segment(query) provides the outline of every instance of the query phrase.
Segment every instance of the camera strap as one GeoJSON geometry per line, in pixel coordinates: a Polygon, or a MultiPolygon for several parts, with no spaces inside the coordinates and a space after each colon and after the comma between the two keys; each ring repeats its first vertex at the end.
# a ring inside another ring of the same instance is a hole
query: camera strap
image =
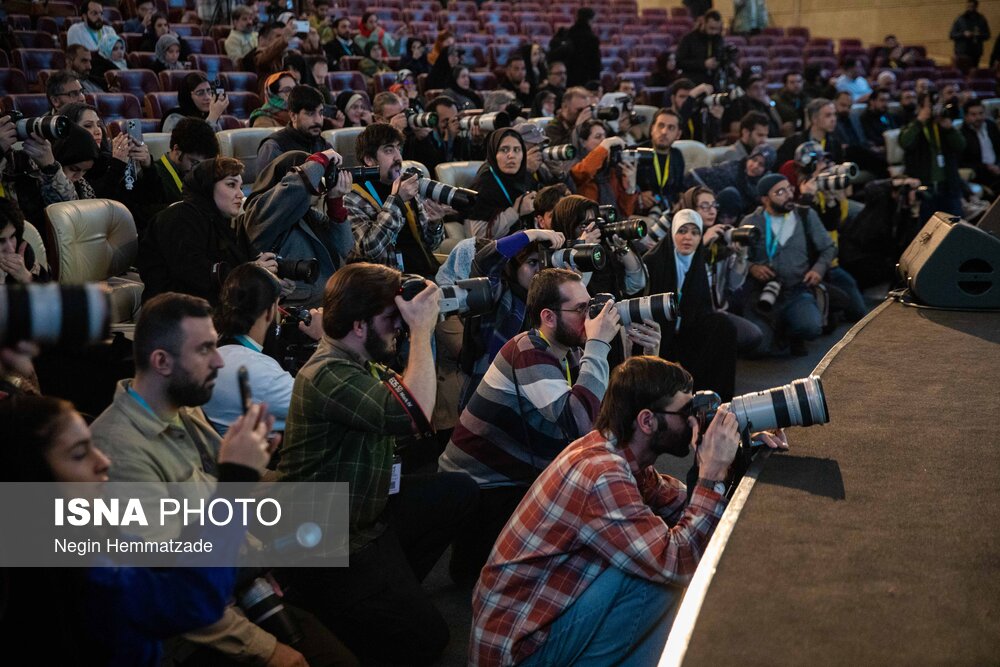
{"type": "Polygon", "coordinates": [[[436,435],[420,406],[396,374],[389,369],[379,364],[368,362],[367,367],[372,376],[382,381],[385,386],[410,417],[414,427],[414,437],[417,441],[432,438],[436,435]]]}

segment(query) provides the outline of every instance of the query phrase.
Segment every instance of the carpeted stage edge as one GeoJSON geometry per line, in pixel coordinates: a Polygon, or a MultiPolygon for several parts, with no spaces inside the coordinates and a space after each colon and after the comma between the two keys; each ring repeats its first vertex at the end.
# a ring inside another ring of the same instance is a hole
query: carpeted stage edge
{"type": "Polygon", "coordinates": [[[827,425],[791,431],[792,452],[768,459],[726,546],[696,623],[683,665],[999,665],[1000,658],[1000,314],[920,310],[891,303],[853,333],[857,335],[834,356],[822,374],[832,421],[827,425]]]}

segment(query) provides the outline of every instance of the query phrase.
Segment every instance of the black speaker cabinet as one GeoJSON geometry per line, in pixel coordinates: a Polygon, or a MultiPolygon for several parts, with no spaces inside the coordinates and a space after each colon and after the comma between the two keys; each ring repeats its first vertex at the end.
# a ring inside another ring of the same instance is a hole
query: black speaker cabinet
{"type": "Polygon", "coordinates": [[[988,232],[1000,238],[1000,197],[997,197],[978,222],[978,226],[988,232]]]}
{"type": "Polygon", "coordinates": [[[901,256],[898,266],[899,273],[915,298],[920,302],[932,306],[962,308],[1000,308],[1000,239],[958,218],[937,212],[929,220],[901,256]]]}

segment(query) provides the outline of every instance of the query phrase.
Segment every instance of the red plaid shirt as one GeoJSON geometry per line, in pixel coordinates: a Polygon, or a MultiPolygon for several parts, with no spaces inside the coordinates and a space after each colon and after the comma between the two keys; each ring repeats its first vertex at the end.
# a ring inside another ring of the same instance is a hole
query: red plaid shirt
{"type": "Polygon", "coordinates": [[[657,473],[651,465],[641,469],[628,449],[617,449],[615,441],[594,430],[565,449],[540,475],[503,529],[473,593],[474,620],[470,638],[469,664],[487,666],[513,665],[522,662],[546,642],[550,625],[581,596],[590,584],[608,567],[617,567],[630,575],[665,584],[687,585],[693,575],[704,548],[725,508],[725,497],[699,485],[687,508],[683,507],[686,496],[684,485],[674,478],[657,473]]]}

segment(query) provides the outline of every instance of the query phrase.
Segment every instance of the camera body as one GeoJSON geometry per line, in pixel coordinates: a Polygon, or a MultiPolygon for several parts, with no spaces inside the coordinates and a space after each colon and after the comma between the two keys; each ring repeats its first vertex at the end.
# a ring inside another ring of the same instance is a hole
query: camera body
{"type": "Polygon", "coordinates": [[[607,264],[607,257],[604,247],[600,244],[578,244],[568,248],[552,249],[547,247],[540,249],[540,258],[543,268],[558,268],[572,270],[583,273],[603,270],[607,264]]]}
{"type": "Polygon", "coordinates": [[[313,284],[319,276],[319,264],[318,259],[314,258],[306,259],[294,259],[277,256],[275,258],[278,266],[277,276],[282,279],[305,282],[309,284],[313,284]]]}
{"type": "Polygon", "coordinates": [[[55,141],[65,136],[68,131],[71,122],[67,117],[59,115],[35,117],[25,117],[21,111],[11,110],[5,114],[14,123],[18,141],[24,141],[30,139],[32,134],[37,134],[50,141],[55,141]]]}
{"type": "Polygon", "coordinates": [[[617,146],[613,146],[609,152],[609,162],[614,165],[624,162],[636,165],[638,167],[652,166],[655,152],[652,148],[633,148],[627,149],[617,146]]]}
{"type": "MultiPolygon", "coordinates": [[[[458,281],[453,285],[449,285],[437,287],[440,293],[440,315],[442,319],[452,314],[467,315],[473,316],[487,313],[493,309],[493,294],[488,278],[478,277],[458,281]]],[[[411,300],[428,286],[423,277],[413,274],[402,274],[399,294],[407,301],[411,300]]]]}
{"type": "Polygon", "coordinates": [[[647,225],[645,220],[641,218],[634,218],[618,221],[609,221],[602,217],[598,217],[595,221],[601,232],[603,242],[612,243],[612,237],[616,235],[622,240],[627,242],[640,240],[647,235],[647,225]]]}
{"type": "Polygon", "coordinates": [[[290,323],[296,325],[300,323],[307,327],[312,323],[312,315],[307,307],[292,307],[287,309],[287,314],[284,321],[285,325],[290,323]]]}
{"type": "Polygon", "coordinates": [[[593,104],[589,106],[592,118],[604,121],[614,121],[618,119],[620,114],[620,109],[616,106],[600,106],[596,104],[593,104]]]}
{"type": "MultiPolygon", "coordinates": [[[[634,323],[645,321],[652,321],[657,319],[671,322],[675,320],[677,316],[678,302],[674,293],[669,292],[618,301],[613,303],[619,314],[621,325],[627,327],[634,323]]],[[[615,301],[613,295],[606,293],[599,293],[590,300],[588,307],[588,317],[592,319],[596,317],[608,301],[615,301]]]]}
{"type": "Polygon", "coordinates": [[[418,177],[418,191],[423,198],[432,200],[438,203],[450,206],[457,209],[467,209],[475,203],[478,192],[468,189],[449,185],[424,177],[418,169],[412,167],[404,171],[403,176],[407,177],[415,175],[418,177]]]}
{"type": "Polygon", "coordinates": [[[754,393],[734,397],[730,403],[722,404],[719,396],[712,391],[700,391],[695,393],[691,402],[691,413],[699,423],[699,433],[703,434],[720,408],[725,406],[737,417],[740,433],[747,429],[758,431],[797,426],[809,426],[828,423],[829,413],[821,380],[818,376],[797,379],[788,384],[754,393]]]}
{"type": "Polygon", "coordinates": [[[723,92],[704,95],[701,99],[702,106],[709,107],[719,105],[726,109],[730,107],[739,99],[745,96],[745,92],[742,88],[734,87],[727,92],[723,92]]]}
{"type": "Polygon", "coordinates": [[[942,101],[939,93],[932,90],[929,94],[932,111],[934,117],[940,119],[959,120],[962,116],[961,106],[956,97],[946,102],[942,101]]]}
{"type": "Polygon", "coordinates": [[[741,225],[743,226],[733,227],[727,226],[721,237],[726,244],[737,244],[746,247],[750,246],[758,240],[760,236],[760,230],[752,225],[741,225]]]}

